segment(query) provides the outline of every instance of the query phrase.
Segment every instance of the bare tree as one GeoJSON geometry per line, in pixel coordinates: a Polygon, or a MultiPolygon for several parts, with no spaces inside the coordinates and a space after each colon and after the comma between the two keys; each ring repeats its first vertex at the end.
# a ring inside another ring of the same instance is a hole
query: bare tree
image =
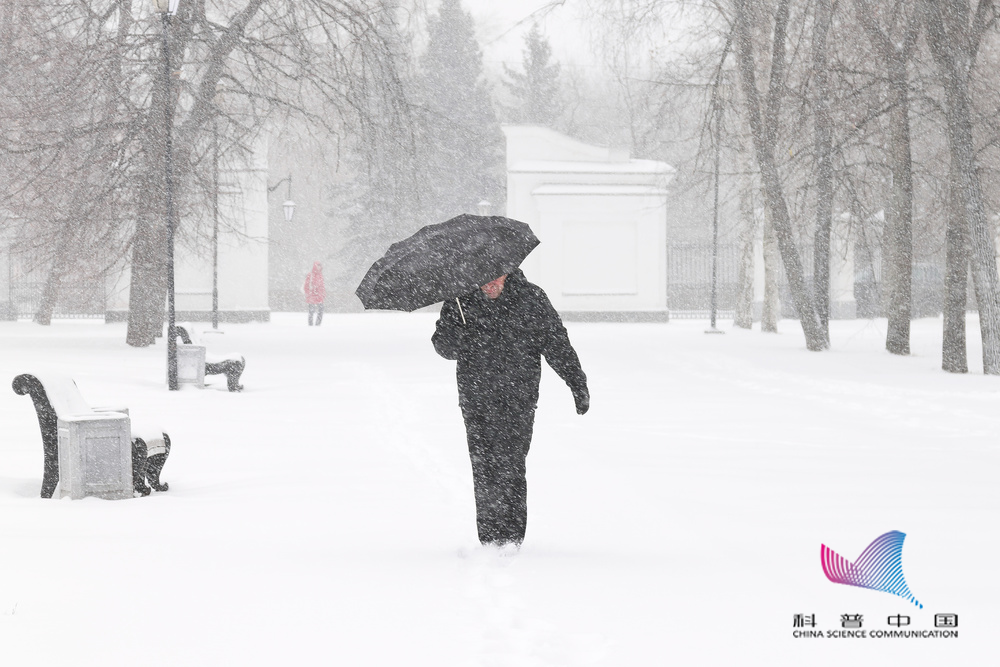
{"type": "Polygon", "coordinates": [[[967,292],[969,267],[968,228],[962,192],[963,182],[958,170],[958,163],[951,159],[949,167],[949,191],[947,212],[945,286],[942,350],[942,368],[949,373],[968,373],[968,360],[966,338],[966,316],[968,296],[967,292]]]}
{"type": "Polygon", "coordinates": [[[115,48],[117,36],[129,26],[127,22],[110,34],[103,26],[101,17],[81,14],[75,2],[53,2],[44,5],[26,0],[10,0],[0,15],[0,53],[3,96],[0,102],[0,177],[5,183],[0,203],[19,214],[20,221],[10,234],[13,244],[11,251],[22,255],[36,272],[46,274],[41,303],[34,319],[43,324],[49,324],[61,286],[69,276],[99,281],[125,247],[125,235],[115,222],[116,212],[127,212],[128,206],[121,196],[121,170],[129,164],[132,156],[120,150],[115,139],[126,131],[107,120],[108,109],[115,101],[107,94],[117,79],[115,70],[102,71],[100,76],[92,76],[115,48]]]}
{"type": "Polygon", "coordinates": [[[739,241],[740,256],[736,310],[734,318],[734,326],[746,329],[752,329],[754,302],[754,286],[755,278],[754,264],[757,230],[754,201],[754,186],[751,168],[751,157],[747,142],[737,138],[738,194],[740,236],[739,241]]]}
{"type": "MultiPolygon", "coordinates": [[[[865,284],[876,294],[884,280],[887,351],[896,354],[910,353],[910,318],[933,302],[940,288],[927,282],[939,262],[945,264],[945,308],[944,369],[959,372],[966,370],[964,336],[967,271],[971,267],[984,344],[984,367],[988,373],[1000,372],[1000,328],[994,234],[986,214],[1000,197],[1000,172],[993,167],[1000,149],[1000,103],[995,92],[995,41],[985,41],[998,19],[994,0],[835,2],[721,0],[705,3],[682,0],[640,0],[616,4],[601,17],[621,16],[611,31],[618,55],[630,63],[630,50],[646,44],[636,37],[654,33],[672,11],[710,11],[716,15],[698,23],[703,37],[684,52],[688,63],[700,61],[669,83],[672,96],[680,86],[703,87],[725,46],[720,22],[732,32],[741,78],[744,121],[727,123],[737,129],[729,146],[753,142],[766,212],[765,237],[779,245],[785,274],[811,350],[827,346],[831,221],[838,208],[868,255],[865,284]],[[812,247],[813,292],[807,288],[808,261],[797,254],[796,247],[812,247]],[[945,125],[951,167],[940,157],[945,125]],[[803,223],[814,203],[815,224],[808,231],[803,223]],[[919,37],[926,25],[928,50],[919,37]],[[976,59],[984,41],[988,55],[976,59]],[[810,27],[812,36],[812,58],[807,45],[810,27]]],[[[646,145],[663,145],[662,134],[669,123],[651,122],[649,116],[628,114],[628,134],[646,145]]],[[[749,247],[745,233],[741,238],[743,256],[738,319],[741,326],[749,324],[749,247]]],[[[619,87],[627,103],[637,99],[642,78],[624,68],[619,87]]],[[[694,100],[703,128],[713,107],[704,100],[694,100]]],[[[704,146],[693,148],[695,169],[684,170],[692,181],[704,146]]],[[[750,195],[743,185],[742,208],[749,209],[750,195]]]]}
{"type": "Polygon", "coordinates": [[[832,124],[830,111],[831,95],[829,79],[828,48],[827,39],[833,16],[832,0],[816,0],[814,10],[812,56],[815,81],[813,112],[817,191],[814,254],[813,288],[818,318],[825,338],[829,341],[830,297],[830,246],[834,198],[832,124]]]}
{"type": "Polygon", "coordinates": [[[889,117],[889,152],[891,176],[891,195],[886,211],[886,231],[889,260],[883,264],[888,284],[887,314],[888,318],[886,349],[893,354],[910,354],[910,322],[912,306],[912,267],[913,263],[912,232],[913,196],[908,63],[912,56],[919,33],[920,20],[914,6],[898,0],[888,8],[882,6],[876,11],[868,0],[855,0],[856,14],[878,57],[877,61],[885,66],[889,95],[887,102],[889,117]],[[884,28],[878,19],[884,16],[887,24],[884,28]]]}
{"type": "MultiPolygon", "coordinates": [[[[208,208],[210,179],[200,173],[210,169],[211,127],[217,117],[230,159],[251,155],[255,141],[277,113],[295,115],[331,133],[342,132],[345,125],[398,128],[404,146],[410,112],[396,69],[400,54],[392,34],[399,3],[394,0],[243,0],[222,5],[204,0],[185,1],[169,26],[171,72],[169,88],[159,84],[164,54],[160,52],[161,23],[153,12],[135,16],[129,0],[55,0],[54,5],[33,0],[9,0],[19,6],[18,20],[32,29],[6,34],[17,48],[11,54],[20,69],[32,74],[23,88],[45,82],[37,54],[50,54],[56,44],[78,55],[53,96],[34,95],[0,127],[0,147],[22,209],[37,215],[45,178],[68,179],[67,164],[77,165],[73,183],[92,183],[90,191],[73,193],[80,211],[68,226],[78,235],[86,228],[93,239],[120,239],[120,246],[106,248],[117,262],[126,257],[132,269],[127,343],[139,346],[151,344],[162,329],[167,248],[164,161],[167,127],[171,128],[174,157],[174,192],[178,193],[176,221],[182,236],[196,234],[189,226],[208,208]]],[[[49,248],[53,266],[64,266],[59,248],[80,249],[80,242],[46,241],[38,224],[30,230],[31,243],[49,248]]],[[[50,294],[58,292],[58,280],[52,280],[50,294]]],[[[357,130],[356,134],[369,139],[373,134],[357,130]]]]}
{"type": "Polygon", "coordinates": [[[955,263],[946,267],[947,304],[957,304],[958,290],[964,291],[964,266],[959,270],[958,264],[965,234],[968,242],[974,289],[980,316],[984,374],[1000,374],[1000,278],[997,273],[995,240],[985,213],[984,195],[978,171],[973,133],[973,103],[970,91],[970,77],[984,35],[997,24],[998,16],[993,0],[978,0],[974,13],[967,1],[942,2],[921,0],[931,52],[937,65],[946,100],[946,119],[952,168],[952,193],[955,198],[954,211],[964,214],[949,216],[949,225],[960,224],[964,230],[951,230],[948,235],[949,247],[948,258],[955,263]]]}
{"type": "Polygon", "coordinates": [[[780,314],[780,292],[779,287],[781,258],[775,231],[768,208],[764,207],[763,212],[763,252],[764,274],[764,289],[761,320],[761,333],[777,333],[780,314]]]}
{"type": "Polygon", "coordinates": [[[764,98],[757,87],[756,74],[757,65],[751,31],[751,21],[761,16],[761,12],[753,12],[747,0],[736,0],[734,24],[736,50],[745,104],[763,186],[766,206],[769,212],[784,265],[788,283],[809,350],[818,351],[829,348],[829,340],[821,325],[806,284],[802,263],[795,241],[793,229],[774,154],[777,140],[779,111],[785,88],[786,42],[790,0],[779,0],[773,22],[769,85],[764,98]]]}

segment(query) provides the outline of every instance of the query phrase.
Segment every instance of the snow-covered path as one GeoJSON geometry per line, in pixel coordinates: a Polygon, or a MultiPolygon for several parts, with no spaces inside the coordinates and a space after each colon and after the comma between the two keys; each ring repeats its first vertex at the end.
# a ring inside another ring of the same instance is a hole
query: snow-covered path
{"type": "MultiPolygon", "coordinates": [[[[0,380],[52,365],[72,375],[90,404],[128,405],[134,418],[157,419],[170,432],[175,447],[163,473],[171,491],[125,502],[40,500],[41,446],[31,400],[0,389],[0,660],[5,664],[275,665],[723,665],[876,664],[986,664],[998,620],[995,551],[999,547],[1000,379],[940,372],[940,321],[914,322],[914,356],[898,359],[881,351],[884,321],[833,322],[833,351],[807,353],[797,323],[784,320],[779,336],[730,330],[725,336],[704,336],[705,323],[567,325],[590,380],[593,410],[576,416],[569,391],[550,370],[545,371],[529,466],[529,533],[521,554],[503,558],[477,547],[470,473],[451,363],[436,357],[430,344],[433,314],[328,315],[322,328],[306,328],[304,315],[276,314],[271,324],[228,325],[215,347],[237,349],[248,358],[243,394],[229,394],[219,376],[205,389],[168,393],[164,386],[164,348],[129,349],[122,325],[61,321],[46,329],[27,322],[0,323],[0,380]],[[821,543],[852,560],[876,537],[893,529],[907,533],[902,561],[907,583],[924,609],[882,592],[831,584],[819,566],[821,543]],[[959,639],[793,639],[793,614],[814,614],[822,630],[840,630],[840,615],[859,613],[869,630],[885,630],[888,615],[909,614],[914,629],[933,629],[934,613],[959,614],[959,639]]],[[[978,350],[970,341],[970,367],[979,368],[978,350]]]]}

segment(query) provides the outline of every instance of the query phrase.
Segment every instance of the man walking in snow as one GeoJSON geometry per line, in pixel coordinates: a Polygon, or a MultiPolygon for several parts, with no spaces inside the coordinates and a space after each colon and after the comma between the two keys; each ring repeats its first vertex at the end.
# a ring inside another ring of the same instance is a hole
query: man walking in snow
{"type": "Polygon", "coordinates": [[[578,414],[585,414],[590,407],[586,377],[560,318],[542,289],[526,280],[519,268],[457,300],[444,302],[432,341],[436,350],[443,358],[456,361],[460,405],[463,415],[472,465],[479,540],[485,545],[521,545],[526,531],[526,459],[531,439],[541,373],[541,355],[571,389],[578,414]]]}

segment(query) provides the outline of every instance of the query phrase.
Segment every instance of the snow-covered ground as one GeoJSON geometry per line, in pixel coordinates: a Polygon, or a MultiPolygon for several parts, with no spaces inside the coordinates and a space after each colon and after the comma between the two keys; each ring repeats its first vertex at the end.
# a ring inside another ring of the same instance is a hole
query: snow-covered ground
{"type": "Polygon", "coordinates": [[[452,364],[437,357],[430,344],[433,314],[327,315],[322,328],[305,327],[305,315],[276,314],[270,324],[227,325],[216,347],[237,349],[248,357],[243,394],[229,394],[218,375],[205,390],[165,391],[165,345],[136,350],[124,345],[124,326],[90,322],[0,322],[0,504],[0,665],[431,665],[435,666],[989,664],[996,660],[1000,486],[1000,379],[982,376],[978,345],[970,342],[971,374],[956,377],[940,371],[940,320],[914,322],[914,355],[902,359],[883,352],[885,321],[834,321],[831,352],[808,353],[797,322],[783,320],[779,336],[731,330],[724,336],[704,335],[705,323],[567,325],[590,381],[592,410],[578,417],[568,389],[546,368],[529,465],[528,537],[520,554],[502,557],[477,547],[471,482],[452,364]],[[162,475],[170,491],[132,500],[41,500],[41,439],[30,399],[8,389],[15,374],[50,367],[70,373],[91,405],[127,405],[134,418],[164,423],[175,445],[162,475]],[[892,529],[907,533],[902,561],[907,583],[923,610],[890,594],[829,583],[820,568],[821,543],[852,560],[873,540],[892,529]],[[841,630],[841,614],[863,614],[865,630],[886,630],[888,615],[909,615],[912,629],[932,629],[936,613],[958,613],[958,639],[793,638],[793,615],[815,615],[818,630],[841,630]]]}

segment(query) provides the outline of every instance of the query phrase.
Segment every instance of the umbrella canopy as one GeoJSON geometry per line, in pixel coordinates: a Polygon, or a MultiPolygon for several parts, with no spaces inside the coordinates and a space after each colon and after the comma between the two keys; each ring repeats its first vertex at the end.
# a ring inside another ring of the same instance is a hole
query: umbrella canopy
{"type": "Polygon", "coordinates": [[[393,244],[383,256],[372,265],[355,292],[366,309],[384,309],[409,311],[463,295],[513,270],[540,243],[527,224],[506,217],[463,214],[441,223],[425,226],[408,238],[393,244]]]}

